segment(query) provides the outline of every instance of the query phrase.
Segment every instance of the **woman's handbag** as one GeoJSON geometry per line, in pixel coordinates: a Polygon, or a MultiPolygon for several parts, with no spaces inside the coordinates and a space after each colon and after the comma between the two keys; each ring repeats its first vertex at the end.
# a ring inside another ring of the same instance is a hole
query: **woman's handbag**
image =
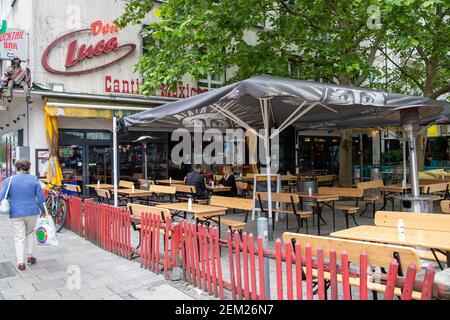
{"type": "Polygon", "coordinates": [[[9,215],[11,210],[10,200],[8,199],[9,193],[9,192],[13,178],[11,176],[8,186],[4,199],[1,201],[0,206],[0,214],[9,215]]]}

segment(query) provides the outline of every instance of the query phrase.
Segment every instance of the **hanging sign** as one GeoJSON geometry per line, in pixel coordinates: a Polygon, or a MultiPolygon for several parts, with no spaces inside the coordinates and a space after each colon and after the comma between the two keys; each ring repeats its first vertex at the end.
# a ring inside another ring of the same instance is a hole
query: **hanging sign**
{"type": "Polygon", "coordinates": [[[0,59],[7,60],[12,60],[17,55],[22,61],[28,61],[28,34],[23,30],[10,28],[4,33],[0,34],[0,59]]]}
{"type": "Polygon", "coordinates": [[[50,73],[57,74],[72,75],[87,74],[105,68],[122,60],[131,54],[136,48],[136,44],[130,43],[124,44],[120,44],[116,35],[120,30],[117,25],[109,23],[104,23],[100,19],[91,24],[90,28],[74,31],[66,34],[53,41],[46,49],[42,57],[41,62],[45,70],[50,73]],[[66,49],[64,66],[56,66],[49,61],[51,53],[56,49],[66,49]]]}
{"type": "Polygon", "coordinates": [[[74,152],[73,148],[63,147],[65,148],[60,148],[59,152],[59,156],[62,158],[72,158],[74,154],[74,152]]]}

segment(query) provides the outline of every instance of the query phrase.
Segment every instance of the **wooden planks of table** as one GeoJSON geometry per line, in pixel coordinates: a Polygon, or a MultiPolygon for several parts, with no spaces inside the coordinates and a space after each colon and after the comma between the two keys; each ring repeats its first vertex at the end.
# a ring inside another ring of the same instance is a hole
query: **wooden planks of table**
{"type": "Polygon", "coordinates": [[[450,265],[450,232],[437,231],[413,229],[409,229],[405,228],[403,237],[398,234],[397,228],[392,227],[372,226],[364,225],[331,233],[330,236],[339,238],[375,242],[408,246],[413,247],[422,247],[441,250],[446,252],[447,260],[447,265],[450,265]]]}

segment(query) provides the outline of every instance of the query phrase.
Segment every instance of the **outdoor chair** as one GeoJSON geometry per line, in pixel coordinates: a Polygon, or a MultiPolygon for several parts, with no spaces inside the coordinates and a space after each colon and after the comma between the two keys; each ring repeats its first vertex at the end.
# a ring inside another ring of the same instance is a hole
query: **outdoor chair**
{"type": "Polygon", "coordinates": [[[154,180],[148,180],[142,179],[138,179],[138,182],[140,189],[148,190],[150,186],[155,184],[154,180]]]}
{"type": "Polygon", "coordinates": [[[335,175],[324,175],[322,176],[316,176],[315,178],[319,187],[320,186],[332,187],[337,179],[336,180],[337,176],[335,175]]]}
{"type": "Polygon", "coordinates": [[[450,214],[450,200],[444,200],[442,201],[441,201],[440,205],[442,212],[446,214],[450,214]]]}
{"type": "Polygon", "coordinates": [[[66,190],[73,193],[76,193],[76,196],[84,200],[91,199],[95,198],[91,196],[84,196],[82,193],[81,188],[79,185],[69,184],[65,184],[63,185],[66,190]]]}

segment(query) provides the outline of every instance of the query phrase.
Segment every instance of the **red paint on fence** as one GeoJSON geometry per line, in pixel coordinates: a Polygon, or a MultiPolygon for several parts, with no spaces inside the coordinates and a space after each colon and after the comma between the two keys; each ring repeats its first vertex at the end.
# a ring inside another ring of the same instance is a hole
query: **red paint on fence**
{"type": "Polygon", "coordinates": [[[232,299],[235,300],[236,300],[236,293],[235,280],[235,276],[233,260],[233,253],[232,240],[231,231],[227,231],[228,249],[229,266],[230,274],[231,287],[232,295],[232,299]]]}
{"type": "Polygon", "coordinates": [[[296,272],[297,292],[297,299],[299,300],[303,300],[303,273],[302,264],[301,247],[299,243],[295,243],[295,249],[296,259],[295,257],[296,265],[296,272]]]}
{"type": "Polygon", "coordinates": [[[390,264],[388,272],[388,276],[384,296],[384,300],[392,300],[393,298],[396,282],[398,271],[399,265],[396,259],[393,259],[390,264]]]}
{"type": "Polygon", "coordinates": [[[367,266],[368,268],[367,261],[367,255],[365,251],[361,253],[360,258],[360,300],[366,300],[368,299],[367,292],[367,266]]]}
{"type": "Polygon", "coordinates": [[[248,251],[247,246],[248,248],[247,242],[248,244],[247,238],[247,234],[243,233],[242,239],[243,243],[243,252],[244,272],[244,295],[246,300],[250,300],[249,287],[249,281],[248,262],[248,251]]]}
{"type": "Polygon", "coordinates": [[[435,270],[434,266],[430,264],[431,265],[428,265],[426,269],[425,274],[423,281],[422,291],[421,300],[431,300],[432,296],[434,278],[435,274],[435,270]]]}
{"type": "Polygon", "coordinates": [[[310,244],[307,244],[305,248],[306,252],[306,282],[307,296],[307,300],[313,300],[313,290],[312,269],[312,248],[310,244]]]}
{"type": "Polygon", "coordinates": [[[235,253],[236,263],[236,274],[237,288],[236,286],[237,292],[237,298],[238,300],[242,300],[242,282],[241,273],[240,252],[240,242],[239,233],[235,231],[234,238],[235,253]]]}
{"type": "Polygon", "coordinates": [[[254,238],[253,234],[250,234],[248,238],[249,242],[250,265],[251,269],[250,268],[251,282],[251,296],[252,300],[257,300],[258,298],[257,294],[256,279],[256,272],[255,257],[254,242],[254,238]]]}
{"type": "Polygon", "coordinates": [[[336,250],[332,249],[331,249],[329,253],[330,261],[330,282],[331,300],[338,300],[338,292],[337,271],[337,263],[336,250]]]}
{"type": "Polygon", "coordinates": [[[323,249],[318,247],[317,251],[318,269],[317,268],[318,276],[318,299],[321,300],[325,300],[325,289],[324,270],[324,266],[323,249]]]}
{"type": "Polygon", "coordinates": [[[349,283],[349,268],[348,255],[346,251],[342,251],[341,254],[342,274],[342,284],[343,290],[344,300],[351,300],[350,286],[349,283]]]}
{"type": "Polygon", "coordinates": [[[411,300],[417,269],[414,263],[408,266],[408,267],[405,279],[405,283],[402,292],[402,300],[411,300]]]}
{"type": "Polygon", "coordinates": [[[277,289],[277,299],[279,300],[283,300],[283,294],[282,273],[282,262],[281,264],[282,258],[281,246],[281,242],[278,238],[275,245],[276,263],[276,269],[277,289]]]}
{"type": "Polygon", "coordinates": [[[285,243],[286,253],[286,272],[287,292],[287,299],[289,300],[293,300],[293,284],[292,263],[292,242],[287,242],[289,243],[285,243]]]}
{"type": "MultiPolygon", "coordinates": [[[[266,300],[266,294],[271,294],[265,292],[264,276],[265,278],[264,264],[263,239],[261,235],[258,239],[258,258],[259,276],[259,280],[260,292],[259,299],[262,300],[266,300]]],[[[270,299],[270,295],[268,298],[270,299]]]]}

